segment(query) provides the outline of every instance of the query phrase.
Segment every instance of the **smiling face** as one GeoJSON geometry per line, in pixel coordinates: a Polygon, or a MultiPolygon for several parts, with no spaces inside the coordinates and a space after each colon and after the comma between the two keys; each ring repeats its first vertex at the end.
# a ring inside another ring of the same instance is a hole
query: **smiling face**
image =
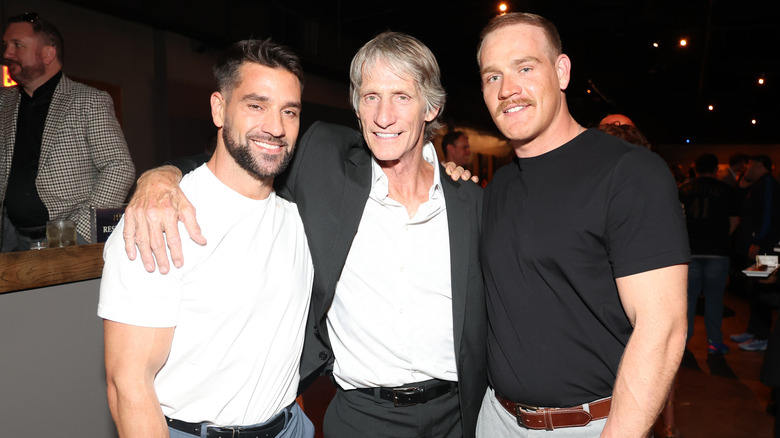
{"type": "Polygon", "coordinates": [[[211,100],[214,124],[222,128],[222,139],[225,147],[235,162],[243,169],[257,179],[271,178],[281,173],[290,161],[299,129],[299,116],[301,105],[301,87],[298,78],[292,73],[280,68],[272,68],[246,61],[240,68],[240,78],[237,85],[225,96],[218,92],[213,93],[211,100]]]}
{"type": "Polygon", "coordinates": [[[434,119],[438,112],[438,108],[426,112],[426,105],[415,84],[410,78],[397,75],[384,61],[379,60],[369,69],[362,72],[362,80],[359,90],[358,114],[364,138],[373,154],[379,161],[386,162],[404,161],[415,154],[419,155],[424,141],[424,134],[426,123],[434,119]]]}
{"type": "Polygon", "coordinates": [[[482,91],[486,105],[499,129],[516,147],[531,144],[554,144],[557,130],[564,124],[568,111],[566,107],[563,92],[568,85],[570,69],[570,60],[565,54],[554,58],[544,31],[540,27],[523,24],[515,24],[499,28],[486,36],[482,45],[480,56],[482,91]]]}

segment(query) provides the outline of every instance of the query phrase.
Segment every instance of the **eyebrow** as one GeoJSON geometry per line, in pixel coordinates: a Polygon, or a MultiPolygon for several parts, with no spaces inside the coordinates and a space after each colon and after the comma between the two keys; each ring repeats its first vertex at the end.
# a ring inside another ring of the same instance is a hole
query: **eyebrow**
{"type": "MultiPolygon", "coordinates": [[[[510,61],[510,66],[513,68],[526,64],[531,63],[541,64],[541,60],[534,56],[525,56],[527,57],[517,58],[510,61]]],[[[497,71],[499,70],[491,65],[487,65],[489,66],[483,67],[480,71],[480,75],[484,75],[485,73],[497,71]]]]}
{"type": "MultiPolygon", "coordinates": [[[[269,102],[272,100],[267,96],[261,95],[254,93],[243,95],[240,101],[245,102],[269,102]]],[[[303,106],[300,101],[291,101],[282,106],[285,108],[290,108],[290,107],[299,109],[303,106]]]]}

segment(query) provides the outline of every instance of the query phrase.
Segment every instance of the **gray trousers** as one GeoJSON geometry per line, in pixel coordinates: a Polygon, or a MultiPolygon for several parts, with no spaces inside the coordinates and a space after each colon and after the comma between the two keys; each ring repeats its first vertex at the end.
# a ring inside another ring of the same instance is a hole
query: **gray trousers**
{"type": "Polygon", "coordinates": [[[477,423],[477,438],[516,437],[529,437],[540,438],[544,437],[569,438],[598,438],[606,423],[607,419],[593,421],[585,426],[561,428],[550,431],[544,430],[532,430],[519,425],[517,419],[506,410],[498,401],[492,388],[488,388],[483,401],[477,423]]]}
{"type": "Polygon", "coordinates": [[[395,407],[392,402],[380,399],[368,394],[354,390],[345,391],[339,387],[326,412],[323,423],[324,437],[330,438],[463,438],[458,392],[449,393],[428,402],[406,407],[395,407]]]}

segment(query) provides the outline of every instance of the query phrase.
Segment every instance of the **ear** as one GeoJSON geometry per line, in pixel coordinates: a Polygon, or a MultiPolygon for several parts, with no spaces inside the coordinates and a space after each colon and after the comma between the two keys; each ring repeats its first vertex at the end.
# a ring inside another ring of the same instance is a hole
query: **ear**
{"type": "Polygon", "coordinates": [[[211,96],[210,101],[212,118],[214,123],[217,128],[222,128],[224,124],[224,115],[226,104],[224,97],[220,92],[214,92],[211,96]]]}
{"type": "Polygon", "coordinates": [[[559,83],[560,90],[565,90],[568,86],[570,80],[571,66],[571,62],[569,57],[565,54],[561,54],[557,59],[555,65],[559,83]]]}
{"type": "Polygon", "coordinates": [[[426,113],[425,122],[430,122],[434,120],[438,114],[440,110],[440,108],[433,108],[426,113]]]}
{"type": "Polygon", "coordinates": [[[57,60],[57,51],[55,47],[50,45],[45,45],[42,49],[41,53],[44,64],[48,65],[57,60]]]}

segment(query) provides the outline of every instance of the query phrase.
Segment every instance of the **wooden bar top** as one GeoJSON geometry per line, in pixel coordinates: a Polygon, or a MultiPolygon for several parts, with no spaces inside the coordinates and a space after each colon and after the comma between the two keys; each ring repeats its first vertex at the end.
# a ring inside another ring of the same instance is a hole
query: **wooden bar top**
{"type": "Polygon", "coordinates": [[[10,292],[43,287],[72,282],[98,278],[102,275],[103,263],[102,255],[104,244],[100,243],[61,248],[54,248],[39,250],[33,250],[0,254],[0,294],[10,292]]]}

